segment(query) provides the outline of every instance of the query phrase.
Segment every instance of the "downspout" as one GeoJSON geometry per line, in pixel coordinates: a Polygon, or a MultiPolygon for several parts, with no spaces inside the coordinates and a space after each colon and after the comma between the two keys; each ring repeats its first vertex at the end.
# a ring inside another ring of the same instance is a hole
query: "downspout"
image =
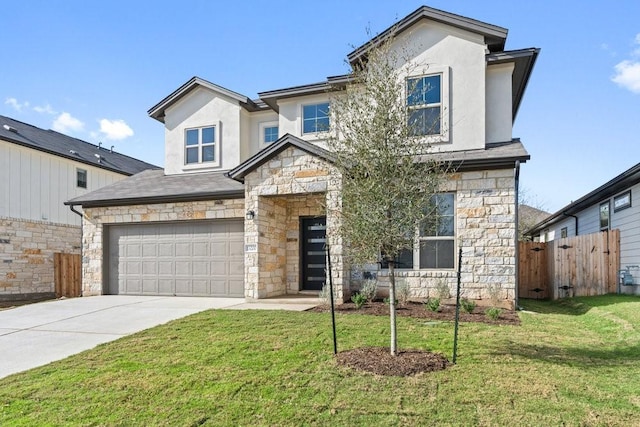
{"type": "MultiPolygon", "coordinates": [[[[82,213],[77,210],[76,210],[74,205],[69,205],[71,211],[81,217],[81,239],[80,244],[81,266],[83,265],[83,259],[84,261],[83,254],[84,247],[83,240],[84,235],[83,230],[83,221],[84,217],[82,213]]],[[[81,283],[80,292],[82,297],[82,292],[83,288],[82,283],[82,272],[83,268],[81,267],[81,283]]]]}
{"type": "Polygon", "coordinates": [[[514,301],[514,309],[518,310],[519,306],[518,301],[519,297],[518,293],[519,283],[519,218],[519,183],[520,165],[520,161],[517,160],[515,163],[515,173],[514,171],[515,179],[515,234],[514,238],[515,242],[515,278],[514,301]]]}
{"type": "Polygon", "coordinates": [[[578,236],[579,234],[578,221],[578,217],[575,215],[567,214],[566,212],[562,212],[562,216],[563,215],[567,217],[573,217],[575,220],[575,236],[578,236]]]}

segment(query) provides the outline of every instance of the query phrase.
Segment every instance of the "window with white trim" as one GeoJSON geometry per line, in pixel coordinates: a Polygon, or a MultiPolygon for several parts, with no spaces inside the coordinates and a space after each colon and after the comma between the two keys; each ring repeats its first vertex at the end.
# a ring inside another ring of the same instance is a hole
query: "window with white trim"
{"type": "Polygon", "coordinates": [[[270,122],[264,122],[259,124],[260,140],[261,144],[269,144],[276,141],[279,136],[279,132],[278,121],[274,121],[270,122]]]}
{"type": "Polygon", "coordinates": [[[440,73],[418,77],[407,78],[407,94],[408,124],[410,128],[410,132],[414,136],[441,135],[442,131],[442,122],[443,100],[442,83],[443,75],[440,73]]]}
{"type": "MultiPolygon", "coordinates": [[[[435,221],[426,220],[419,228],[417,242],[413,250],[404,250],[400,252],[395,261],[395,267],[402,269],[414,269],[415,264],[421,269],[453,269],[455,265],[455,210],[454,203],[455,193],[441,193],[433,196],[432,203],[438,213],[435,221]]],[[[388,263],[382,261],[381,268],[388,268],[388,263]]]]}
{"type": "Polygon", "coordinates": [[[217,161],[216,154],[216,126],[187,129],[185,132],[185,164],[189,165],[189,164],[212,163],[217,161]]]}
{"type": "Polygon", "coordinates": [[[329,129],[329,102],[319,103],[320,104],[305,105],[302,107],[303,125],[302,134],[310,134],[322,132],[327,132],[329,129]]]}

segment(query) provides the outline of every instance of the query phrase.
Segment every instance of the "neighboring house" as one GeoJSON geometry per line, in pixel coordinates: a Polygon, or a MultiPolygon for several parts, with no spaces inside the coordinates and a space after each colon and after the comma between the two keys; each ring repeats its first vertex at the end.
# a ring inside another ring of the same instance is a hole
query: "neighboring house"
{"type": "Polygon", "coordinates": [[[564,207],[544,220],[534,225],[525,233],[536,241],[547,242],[562,238],[607,231],[613,229],[620,229],[620,267],[629,270],[633,278],[633,284],[640,285],[640,229],[638,219],[640,212],[640,204],[636,202],[640,199],[640,163],[621,174],[577,200],[564,207]]]}
{"type": "Polygon", "coordinates": [[[528,240],[531,238],[523,234],[536,224],[548,218],[551,214],[543,210],[530,206],[526,204],[519,204],[518,209],[518,228],[519,238],[522,240],[528,240]]]}
{"type": "MultiPolygon", "coordinates": [[[[262,298],[322,289],[328,278],[325,244],[329,236],[332,277],[339,299],[346,299],[358,285],[349,266],[343,261],[341,240],[335,234],[337,219],[332,208],[339,202],[340,186],[321,132],[330,122],[330,91],[343,87],[349,76],[337,76],[318,83],[263,92],[255,100],[195,76],[149,110],[149,115],[165,125],[165,171],[147,171],[66,203],[84,207],[84,294],[210,295],[262,298]]],[[[440,159],[451,162],[456,171],[442,189],[454,225],[443,235],[417,237],[414,251],[404,255],[398,274],[411,285],[413,297],[426,297],[441,281],[455,287],[458,248],[463,248],[462,285],[468,298],[487,298],[487,287],[498,287],[503,298],[512,303],[516,297],[516,193],[519,164],[530,158],[520,141],[512,137],[512,127],[539,49],[504,51],[507,29],[423,6],[383,33],[395,32],[396,42],[410,45],[419,74],[407,76],[407,88],[425,87],[417,81],[437,87],[424,102],[414,102],[420,96],[407,96],[413,102],[407,107],[438,118],[437,134],[418,135],[416,144],[431,138],[440,159]]],[[[364,57],[379,38],[375,38],[347,55],[352,64],[364,57]]],[[[386,269],[376,275],[385,282],[386,269]]]]}
{"type": "Polygon", "coordinates": [[[54,295],[54,281],[53,254],[57,252],[80,254],[81,248],[81,217],[64,205],[65,201],[110,184],[143,170],[158,167],[92,144],[49,130],[44,130],[0,115],[0,300],[50,297],[54,295]]]}

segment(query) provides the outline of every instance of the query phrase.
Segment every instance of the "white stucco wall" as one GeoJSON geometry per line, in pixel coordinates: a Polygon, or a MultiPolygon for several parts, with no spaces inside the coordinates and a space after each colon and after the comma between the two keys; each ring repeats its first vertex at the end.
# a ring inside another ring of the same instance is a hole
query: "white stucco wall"
{"type": "Polygon", "coordinates": [[[264,144],[261,134],[262,126],[268,123],[276,123],[279,127],[279,138],[284,134],[280,126],[278,114],[274,111],[263,111],[259,112],[250,113],[249,134],[248,133],[249,140],[249,156],[253,155],[259,151],[267,147],[270,144],[264,144]]]}
{"type": "Polygon", "coordinates": [[[497,142],[507,142],[512,140],[512,76],[514,68],[514,63],[493,65],[487,68],[486,103],[486,140],[488,143],[497,142]]]}
{"type": "Polygon", "coordinates": [[[218,170],[228,170],[238,165],[241,160],[240,130],[241,108],[238,102],[224,95],[205,88],[199,87],[166,110],[165,123],[165,171],[167,175],[182,173],[218,170]],[[219,162],[193,165],[185,165],[185,150],[184,145],[185,129],[203,127],[213,125],[217,127],[217,145],[219,162]]]}
{"type": "Polygon", "coordinates": [[[437,151],[454,151],[484,148],[486,135],[485,127],[486,91],[486,46],[481,35],[450,27],[439,23],[423,20],[396,40],[394,48],[400,58],[410,55],[414,57],[407,63],[402,65],[413,76],[425,75],[440,72],[449,72],[449,99],[443,99],[444,107],[444,126],[445,136],[443,143],[434,145],[433,149],[437,151]]]}
{"type": "Polygon", "coordinates": [[[64,202],[122,179],[127,176],[89,165],[4,141],[0,140],[0,217],[40,221],[79,226],[81,222],[80,217],[72,212],[64,202]],[[87,189],[77,187],[77,169],[87,170],[87,189]]]}
{"type": "Polygon", "coordinates": [[[317,143],[322,146],[326,145],[319,134],[313,133],[302,134],[302,114],[303,106],[317,104],[326,102],[330,102],[329,94],[315,95],[305,96],[280,100],[278,104],[280,113],[279,118],[279,131],[280,135],[290,134],[311,142],[317,143]]]}

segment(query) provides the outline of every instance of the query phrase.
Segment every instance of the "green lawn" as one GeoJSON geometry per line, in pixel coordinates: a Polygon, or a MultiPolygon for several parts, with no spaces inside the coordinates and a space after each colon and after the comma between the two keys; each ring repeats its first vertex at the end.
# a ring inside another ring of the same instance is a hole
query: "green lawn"
{"type": "MultiPolygon", "coordinates": [[[[119,340],[50,365],[0,380],[0,425],[157,425],[180,426],[215,425],[366,425],[489,425],[520,426],[587,425],[618,426],[640,425],[640,297],[610,296],[573,299],[554,303],[523,300],[522,326],[493,326],[481,324],[461,324],[458,364],[444,371],[404,378],[382,377],[337,367],[333,359],[329,315],[325,313],[249,311],[213,311],[205,312],[119,340]]],[[[398,318],[399,347],[430,349],[451,356],[453,325],[398,318]]],[[[388,344],[388,318],[339,314],[338,319],[339,349],[388,344]]]]}

